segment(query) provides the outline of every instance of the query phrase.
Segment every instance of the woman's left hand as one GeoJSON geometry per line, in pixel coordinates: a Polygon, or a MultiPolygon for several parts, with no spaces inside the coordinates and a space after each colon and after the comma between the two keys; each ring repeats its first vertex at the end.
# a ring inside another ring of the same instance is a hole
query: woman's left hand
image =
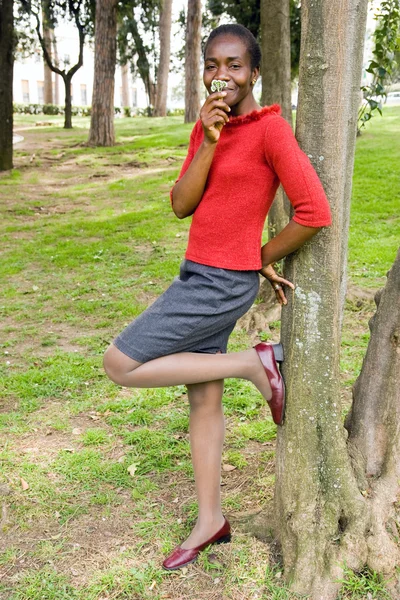
{"type": "Polygon", "coordinates": [[[287,300],[284,291],[283,286],[286,285],[294,290],[294,284],[280,276],[275,270],[272,264],[270,264],[259,270],[259,273],[265,277],[271,284],[276,294],[277,299],[280,304],[287,305],[287,300]]]}

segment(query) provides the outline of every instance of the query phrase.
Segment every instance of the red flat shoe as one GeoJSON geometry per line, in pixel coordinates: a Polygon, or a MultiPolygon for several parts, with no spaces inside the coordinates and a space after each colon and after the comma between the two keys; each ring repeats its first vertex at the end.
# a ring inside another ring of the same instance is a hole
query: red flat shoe
{"type": "Polygon", "coordinates": [[[218,544],[223,543],[227,543],[231,541],[231,530],[230,525],[226,518],[224,524],[218,532],[204,543],[194,548],[188,549],[181,548],[181,546],[177,546],[169,556],[164,561],[162,565],[165,570],[175,570],[183,567],[197,560],[199,553],[208,546],[215,543],[218,544]]]}
{"type": "Polygon", "coordinates": [[[270,384],[272,392],[272,398],[268,402],[274,422],[279,425],[283,422],[285,406],[285,388],[282,376],[279,370],[278,363],[283,362],[283,349],[282,344],[268,344],[263,342],[256,345],[255,348],[262,363],[270,384]]]}

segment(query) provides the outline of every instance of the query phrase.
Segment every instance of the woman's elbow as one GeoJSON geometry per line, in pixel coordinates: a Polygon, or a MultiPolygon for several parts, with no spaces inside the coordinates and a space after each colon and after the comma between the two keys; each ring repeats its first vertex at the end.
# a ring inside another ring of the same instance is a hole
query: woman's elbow
{"type": "Polygon", "coordinates": [[[184,218],[189,215],[178,205],[178,207],[173,201],[172,204],[172,209],[175,215],[180,219],[184,219],[184,218]]]}

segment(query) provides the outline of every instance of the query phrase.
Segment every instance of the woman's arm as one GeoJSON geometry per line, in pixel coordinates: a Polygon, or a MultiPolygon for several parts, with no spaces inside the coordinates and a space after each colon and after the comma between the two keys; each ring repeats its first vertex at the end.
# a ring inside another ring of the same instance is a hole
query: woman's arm
{"type": "Polygon", "coordinates": [[[216,146],[216,143],[212,143],[205,139],[200,146],[185,174],[175,185],[172,192],[172,207],[174,212],[178,218],[182,219],[192,214],[199,203],[202,197],[206,183],[208,174],[213,158],[216,146]]]}
{"type": "Polygon", "coordinates": [[[294,290],[293,283],[285,279],[276,273],[273,264],[300,248],[306,242],[312,238],[322,228],[318,227],[310,227],[301,225],[292,220],[288,224],[277,236],[273,238],[261,248],[261,255],[263,267],[259,272],[269,280],[276,293],[276,296],[280,304],[287,304],[287,300],[282,285],[286,285],[294,290]]]}
{"type": "Polygon", "coordinates": [[[317,227],[310,227],[298,224],[296,221],[291,220],[285,228],[281,232],[262,247],[261,251],[261,255],[263,267],[274,263],[300,248],[303,244],[312,238],[321,228],[317,227]]]}
{"type": "Polygon", "coordinates": [[[223,126],[228,122],[229,118],[227,113],[231,110],[224,100],[226,92],[218,91],[208,96],[200,112],[200,118],[202,123],[204,134],[204,139],[184,175],[175,185],[172,192],[172,207],[177,217],[182,219],[192,214],[201,200],[204,190],[218,140],[223,126]]]}

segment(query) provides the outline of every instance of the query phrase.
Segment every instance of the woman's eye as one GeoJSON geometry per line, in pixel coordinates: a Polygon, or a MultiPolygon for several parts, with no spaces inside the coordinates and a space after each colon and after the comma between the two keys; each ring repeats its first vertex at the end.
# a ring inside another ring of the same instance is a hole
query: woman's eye
{"type": "Polygon", "coordinates": [[[240,65],[238,65],[234,64],[236,65],[231,65],[232,68],[236,69],[240,68],[240,65]]]}

